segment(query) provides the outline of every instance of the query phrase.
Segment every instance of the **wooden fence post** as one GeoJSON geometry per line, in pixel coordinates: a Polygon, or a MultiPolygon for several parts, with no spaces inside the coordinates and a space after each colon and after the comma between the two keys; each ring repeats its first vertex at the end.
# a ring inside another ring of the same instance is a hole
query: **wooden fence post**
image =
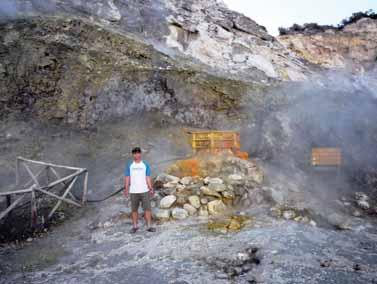
{"type": "MultiPolygon", "coordinates": [[[[58,201],[49,213],[49,219],[63,202],[80,207],[87,201],[88,185],[88,171],[84,168],[78,168],[31,160],[20,157],[17,157],[16,164],[16,185],[20,187],[21,181],[21,167],[25,168],[30,178],[21,189],[0,192],[0,196],[4,196],[6,199],[6,204],[7,208],[0,213],[0,219],[4,218],[8,213],[9,215],[30,192],[31,196],[30,201],[31,207],[31,226],[34,227],[38,224],[38,214],[37,209],[38,203],[36,191],[57,199],[58,201]],[[81,202],[73,195],[71,191],[78,178],[83,175],[84,180],[83,185],[82,199],[81,202]],[[74,172],[61,177],[54,167],[69,170],[73,170],[74,172]],[[41,182],[37,179],[43,174],[44,169],[46,172],[47,186],[41,186],[41,182]],[[58,185],[63,185],[63,189],[59,189],[59,193],[64,190],[63,196],[50,192],[58,185]],[[35,175],[28,164],[35,164],[42,167],[35,175]],[[21,195],[13,200],[12,195],[21,195]],[[58,179],[51,178],[51,173],[58,179]],[[72,199],[67,198],[67,196],[71,197],[72,199]],[[27,187],[30,183],[31,187],[27,187]]],[[[42,215],[42,223],[44,219],[42,215]]]]}
{"type": "Polygon", "coordinates": [[[37,210],[36,197],[34,187],[31,193],[31,225],[33,228],[36,227],[37,223],[37,210]]]}
{"type": "Polygon", "coordinates": [[[18,186],[20,182],[20,161],[18,157],[17,156],[16,163],[16,186],[18,186]]]}
{"type": "MultiPolygon", "coordinates": [[[[78,177],[77,175],[71,182],[67,188],[64,193],[64,194],[60,197],[65,198],[68,193],[69,193],[76,181],[78,177]]],[[[50,212],[48,216],[48,218],[51,218],[54,213],[58,208],[61,204],[62,203],[62,199],[58,200],[58,201],[54,207],[50,212]]]]}
{"type": "Polygon", "coordinates": [[[82,200],[82,204],[85,204],[87,200],[88,184],[88,171],[85,172],[84,180],[83,191],[82,200]]]}

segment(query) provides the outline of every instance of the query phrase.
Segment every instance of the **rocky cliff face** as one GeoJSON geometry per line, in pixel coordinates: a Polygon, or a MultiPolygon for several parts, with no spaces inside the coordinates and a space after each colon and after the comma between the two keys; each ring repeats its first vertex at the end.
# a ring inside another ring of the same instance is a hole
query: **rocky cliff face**
{"type": "Polygon", "coordinates": [[[154,0],[139,1],[117,0],[104,0],[86,1],[70,0],[46,1],[41,5],[41,1],[29,0],[17,0],[14,9],[18,12],[12,16],[29,15],[64,14],[80,16],[133,34],[154,45],[154,47],[167,53],[172,57],[185,55],[216,70],[223,75],[249,79],[262,78],[272,78],[288,80],[299,80],[306,77],[302,73],[307,69],[300,59],[288,50],[266,32],[265,28],[241,14],[230,10],[219,1],[213,0],[208,1],[154,0]]]}
{"type": "Polygon", "coordinates": [[[310,70],[299,58],[268,34],[264,28],[245,16],[229,10],[218,1],[179,1],[175,0],[153,1],[98,0],[94,1],[63,0],[52,1],[19,0],[0,6],[1,31],[0,40],[0,107],[2,116],[17,111],[31,113],[44,120],[58,120],[83,128],[93,126],[96,122],[144,111],[158,111],[178,122],[201,126],[223,126],[233,119],[241,119],[241,108],[264,104],[264,91],[280,81],[305,79],[310,70]]]}
{"type": "Polygon", "coordinates": [[[247,93],[254,93],[249,99],[254,100],[265,86],[257,82],[251,84],[215,76],[200,70],[200,65],[190,64],[172,59],[144,43],[79,19],[43,18],[20,20],[1,26],[0,63],[1,69],[0,82],[2,115],[16,111],[31,113],[43,120],[56,119],[82,128],[93,126],[96,122],[116,117],[122,117],[142,111],[157,111],[180,122],[196,125],[207,125],[237,115],[237,110],[248,101],[247,93]]]}
{"type": "Polygon", "coordinates": [[[377,20],[369,18],[362,18],[356,22],[347,25],[340,30],[329,27],[323,31],[304,33],[298,33],[281,36],[277,39],[285,45],[285,46],[310,62],[328,68],[333,68],[342,69],[346,68],[357,71],[363,71],[371,68],[375,65],[377,57],[377,20]]]}

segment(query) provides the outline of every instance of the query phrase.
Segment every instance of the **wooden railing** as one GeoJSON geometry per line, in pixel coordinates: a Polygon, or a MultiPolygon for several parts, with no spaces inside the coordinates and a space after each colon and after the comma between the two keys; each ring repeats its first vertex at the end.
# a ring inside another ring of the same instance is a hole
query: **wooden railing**
{"type": "Polygon", "coordinates": [[[31,213],[31,225],[36,226],[38,216],[37,199],[37,193],[51,197],[57,200],[56,204],[52,208],[48,214],[47,219],[51,218],[56,211],[63,202],[80,207],[87,201],[88,183],[88,169],[75,167],[60,165],[18,157],[16,163],[16,189],[14,190],[4,192],[0,192],[0,197],[6,197],[6,209],[0,212],[0,220],[9,214],[19,206],[20,206],[21,202],[30,203],[31,213]],[[78,200],[71,192],[74,185],[81,176],[83,178],[83,182],[81,200],[78,200]],[[23,168],[26,172],[29,180],[21,186],[21,177],[20,173],[23,168]],[[48,180],[42,184],[40,178],[44,173],[48,180]],[[64,191],[62,195],[52,192],[60,186],[60,192],[64,191]],[[32,171],[31,165],[40,169],[36,172],[32,171]],[[68,174],[63,175],[58,172],[62,170],[68,171],[68,174]],[[52,175],[54,178],[50,179],[52,175]]]}

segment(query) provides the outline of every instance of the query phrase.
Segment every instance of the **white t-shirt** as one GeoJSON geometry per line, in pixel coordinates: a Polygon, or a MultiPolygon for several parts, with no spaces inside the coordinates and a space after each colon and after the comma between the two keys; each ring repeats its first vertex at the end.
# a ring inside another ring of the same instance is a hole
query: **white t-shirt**
{"type": "Polygon", "coordinates": [[[151,172],[149,164],[147,162],[143,161],[138,162],[138,163],[134,161],[131,161],[127,163],[125,170],[125,176],[129,176],[130,178],[130,188],[129,192],[132,193],[142,193],[147,192],[149,191],[148,186],[146,181],[146,177],[151,175],[151,172]]]}

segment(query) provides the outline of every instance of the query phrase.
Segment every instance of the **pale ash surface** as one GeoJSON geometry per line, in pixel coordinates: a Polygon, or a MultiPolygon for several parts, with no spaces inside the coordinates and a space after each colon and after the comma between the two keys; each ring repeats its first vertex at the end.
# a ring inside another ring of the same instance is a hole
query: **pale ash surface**
{"type": "MultiPolygon", "coordinates": [[[[32,263],[32,254],[37,250],[39,259],[48,259],[48,250],[39,251],[41,247],[58,247],[64,250],[65,256],[59,257],[57,264],[30,272],[13,271],[4,273],[0,283],[132,283],[136,284],[159,283],[231,283],[229,279],[224,279],[224,275],[212,266],[210,259],[216,257],[232,259],[238,253],[251,246],[260,247],[261,264],[250,272],[262,283],[337,283],[341,284],[352,283],[375,283],[377,268],[377,231],[368,221],[355,218],[351,231],[333,231],[287,221],[271,219],[264,214],[254,214],[260,216],[250,225],[238,233],[225,235],[209,233],[206,228],[206,221],[197,218],[184,221],[170,222],[157,226],[157,233],[148,234],[143,227],[136,235],[129,234],[130,221],[126,218],[111,223],[108,227],[88,230],[88,220],[83,218],[58,228],[47,237],[34,242],[23,250],[13,251],[14,255],[8,257],[12,249],[3,248],[0,255],[2,270],[12,269],[17,271],[16,267],[11,268],[12,262],[24,263],[32,263]],[[321,262],[330,262],[329,267],[322,267],[321,262]]],[[[119,212],[119,208],[124,208],[123,199],[120,195],[115,201],[110,199],[107,205],[102,208],[103,212],[119,212]]],[[[246,278],[238,277],[236,283],[248,283],[246,278]]]]}

